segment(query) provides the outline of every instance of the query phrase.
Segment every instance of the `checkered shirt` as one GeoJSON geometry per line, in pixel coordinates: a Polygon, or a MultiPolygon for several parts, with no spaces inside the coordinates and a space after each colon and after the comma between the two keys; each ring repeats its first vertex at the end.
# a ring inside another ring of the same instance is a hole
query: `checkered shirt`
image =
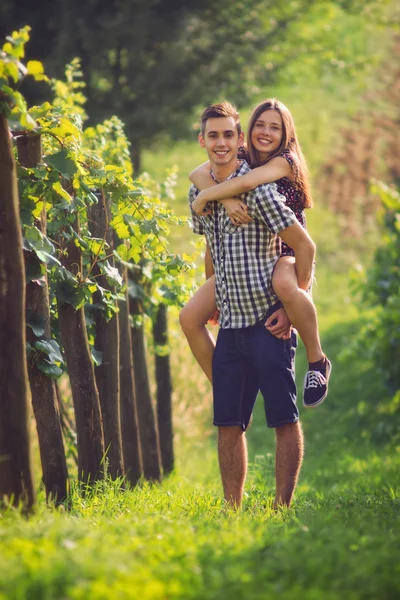
{"type": "MultiPolygon", "coordinates": [[[[223,329],[233,329],[249,327],[263,318],[270,307],[277,303],[278,299],[272,288],[272,272],[281,252],[281,242],[277,234],[296,222],[295,214],[286,206],[284,197],[278,193],[275,184],[263,184],[239,197],[247,206],[249,215],[254,219],[249,224],[236,226],[232,224],[223,205],[216,201],[207,204],[212,210],[212,215],[198,216],[191,207],[200,190],[194,186],[190,187],[189,200],[192,217],[193,231],[198,234],[205,235],[210,249],[216,278],[216,303],[220,313],[219,324],[223,329]]],[[[236,172],[235,176],[242,176],[251,170],[247,163],[243,162],[236,172]]]]}

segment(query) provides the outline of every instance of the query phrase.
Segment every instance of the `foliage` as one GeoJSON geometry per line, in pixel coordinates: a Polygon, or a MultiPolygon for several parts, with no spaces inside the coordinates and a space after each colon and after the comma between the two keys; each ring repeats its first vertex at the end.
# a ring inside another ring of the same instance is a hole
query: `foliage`
{"type": "MultiPolygon", "coordinates": [[[[172,176],[160,187],[145,176],[133,182],[128,143],[120,120],[114,117],[102,124],[84,131],[82,106],[84,102],[78,61],[74,61],[66,68],[66,82],[52,81],[56,96],[54,102],[28,108],[19,93],[15,94],[8,86],[10,80],[17,84],[14,66],[23,53],[23,46],[29,37],[27,28],[18,33],[14,32],[3,51],[0,63],[3,75],[2,92],[11,90],[7,97],[10,121],[14,135],[26,135],[24,131],[28,122],[31,135],[42,136],[43,161],[34,168],[18,167],[20,201],[25,251],[38,259],[27,272],[28,281],[33,281],[40,285],[46,270],[53,300],[53,318],[57,318],[56,300],[69,303],[76,309],[85,305],[103,310],[107,318],[112,318],[117,309],[116,304],[123,282],[118,270],[110,262],[111,257],[131,269],[142,272],[140,283],[150,314],[154,303],[183,304],[191,288],[191,273],[193,265],[188,255],[182,258],[169,252],[167,241],[170,225],[184,225],[183,219],[175,218],[162,199],[171,194],[172,176]],[[113,228],[120,241],[119,246],[113,251],[104,239],[94,239],[89,230],[87,211],[90,206],[98,203],[103,194],[111,201],[112,218],[109,226],[113,228]],[[80,249],[83,257],[83,269],[73,274],[62,265],[62,258],[71,242],[80,249]],[[101,288],[93,272],[96,263],[109,283],[117,289],[116,293],[101,288]],[[47,236],[42,234],[36,224],[44,209],[47,214],[47,236]],[[100,291],[101,303],[94,304],[93,295],[100,291]],[[80,230],[74,226],[79,217],[80,230]]],[[[47,375],[54,376],[61,374],[61,356],[56,358],[50,347],[54,340],[45,340],[36,316],[36,326],[31,327],[38,339],[30,349],[30,356],[47,375]]],[[[35,315],[30,315],[30,321],[35,324],[35,315]]],[[[42,69],[37,67],[37,72],[41,78],[42,69]]],[[[57,326],[53,334],[57,337],[57,326]]]]}
{"type": "MultiPolygon", "coordinates": [[[[379,46],[374,41],[379,30],[390,23],[394,14],[389,0],[340,0],[325,2],[310,0],[282,3],[269,0],[251,0],[233,3],[229,0],[219,2],[170,0],[131,0],[125,3],[103,3],[98,0],[83,4],[73,0],[63,0],[56,5],[48,0],[41,3],[40,9],[27,6],[21,1],[5,0],[3,9],[5,28],[18,27],[22,3],[24,18],[41,34],[35,34],[32,47],[33,54],[43,60],[48,70],[60,76],[65,64],[78,54],[82,61],[84,76],[87,84],[88,110],[93,120],[98,121],[115,114],[124,121],[137,163],[141,147],[146,147],[168,134],[174,139],[191,132],[194,110],[225,95],[242,107],[251,102],[277,81],[296,82],[330,80],[331,90],[336,87],[336,72],[362,83],[371,64],[380,58],[379,46]]],[[[43,91],[28,89],[34,98],[43,91]]]]}
{"type": "Polygon", "coordinates": [[[397,359],[400,347],[400,195],[395,189],[387,186],[381,182],[375,181],[372,185],[372,191],[380,196],[383,206],[381,216],[382,236],[381,243],[375,252],[373,263],[368,269],[359,271],[356,288],[357,293],[361,293],[361,297],[365,305],[375,309],[367,323],[361,331],[356,341],[355,350],[373,360],[380,373],[393,391],[400,390],[400,367],[397,359]]]}
{"type": "Polygon", "coordinates": [[[25,44],[29,39],[29,35],[30,27],[25,27],[18,32],[13,32],[11,36],[7,36],[6,41],[0,53],[0,112],[19,120],[22,127],[26,129],[31,129],[35,126],[35,122],[28,113],[27,104],[22,94],[11,86],[17,86],[24,77],[28,75],[32,76],[36,81],[48,80],[44,73],[43,65],[38,61],[29,61],[26,67],[19,61],[25,56],[25,44]]]}

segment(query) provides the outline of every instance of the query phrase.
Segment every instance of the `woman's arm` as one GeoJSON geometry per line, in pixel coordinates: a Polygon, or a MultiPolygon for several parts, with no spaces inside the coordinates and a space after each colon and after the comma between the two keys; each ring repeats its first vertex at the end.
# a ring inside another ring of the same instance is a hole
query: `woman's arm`
{"type": "Polygon", "coordinates": [[[200,190],[203,190],[211,186],[218,185],[211,176],[210,173],[210,165],[209,160],[194,169],[189,176],[190,181],[200,190]]]}
{"type": "MultiPolygon", "coordinates": [[[[247,215],[247,206],[238,199],[232,198],[225,198],[220,201],[223,205],[232,223],[235,225],[244,224],[253,220],[247,215]]],[[[211,186],[217,186],[217,184],[210,174],[210,163],[207,161],[198,167],[190,173],[189,178],[198,189],[202,190],[211,186]]],[[[211,209],[206,209],[207,201],[203,202],[197,200],[197,197],[192,206],[193,211],[200,216],[203,216],[211,214],[211,209]]]]}
{"type": "Polygon", "coordinates": [[[208,173],[209,179],[215,185],[202,190],[197,197],[198,203],[205,206],[208,201],[219,201],[223,199],[233,197],[249,191],[264,183],[270,183],[284,177],[292,178],[292,170],[288,162],[282,157],[276,157],[264,165],[256,168],[245,175],[239,177],[235,177],[229,180],[216,185],[208,173]]]}

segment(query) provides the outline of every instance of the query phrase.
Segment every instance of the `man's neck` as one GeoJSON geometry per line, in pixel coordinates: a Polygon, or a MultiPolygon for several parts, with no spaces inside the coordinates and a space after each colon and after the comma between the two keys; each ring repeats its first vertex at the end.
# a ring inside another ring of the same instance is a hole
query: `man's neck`
{"type": "Polygon", "coordinates": [[[211,164],[211,170],[216,181],[220,183],[224,181],[229,178],[232,174],[236,172],[240,165],[238,160],[235,160],[232,164],[224,165],[215,165],[211,164]]]}

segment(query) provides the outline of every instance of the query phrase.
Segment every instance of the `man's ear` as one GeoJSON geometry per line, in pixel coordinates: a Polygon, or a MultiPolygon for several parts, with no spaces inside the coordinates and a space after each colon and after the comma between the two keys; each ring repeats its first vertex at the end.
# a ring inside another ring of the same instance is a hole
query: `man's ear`
{"type": "Polygon", "coordinates": [[[244,144],[244,132],[242,131],[239,136],[239,146],[243,146],[244,144]]]}
{"type": "Polygon", "coordinates": [[[200,133],[198,136],[199,145],[203,148],[205,148],[205,141],[203,135],[200,133]]]}

